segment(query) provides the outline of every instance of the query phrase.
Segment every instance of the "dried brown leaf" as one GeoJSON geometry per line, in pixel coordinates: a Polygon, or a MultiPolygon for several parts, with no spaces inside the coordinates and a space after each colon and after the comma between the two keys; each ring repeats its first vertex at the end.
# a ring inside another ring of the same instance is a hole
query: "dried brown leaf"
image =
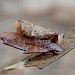
{"type": "MultiPolygon", "coordinates": [[[[60,45],[62,46],[63,50],[61,54],[55,55],[54,55],[50,52],[47,53],[47,52],[44,54],[42,54],[31,59],[30,60],[27,64],[24,65],[26,66],[30,66],[28,67],[33,66],[37,66],[39,68],[43,68],[50,64],[56,60],[63,56],[70,51],[75,48],[75,29],[74,28],[72,29],[68,32],[65,34],[64,35],[63,40],[60,45]]],[[[4,33],[3,35],[3,32],[0,36],[0,38],[4,41],[3,39],[7,36],[13,34],[16,36],[12,39],[10,40],[12,40],[16,37],[19,37],[16,39],[20,39],[21,38],[22,39],[22,36],[18,34],[17,36],[16,33],[12,33],[8,32],[9,33],[4,33]],[[9,35],[4,35],[7,34],[9,35]],[[4,36],[4,37],[3,38],[3,36],[4,36]]],[[[14,42],[14,41],[11,42],[15,43],[14,42]]],[[[8,37],[8,39],[9,39],[9,38],[8,37]]],[[[27,39],[28,39],[28,38],[27,37],[27,39]]],[[[7,42],[7,41],[6,40],[6,42],[7,42]]],[[[22,41],[22,42],[23,42],[24,41],[22,41]]]]}
{"type": "Polygon", "coordinates": [[[65,34],[64,33],[63,40],[60,44],[62,46],[63,50],[63,52],[62,53],[57,55],[53,55],[50,53],[49,52],[41,55],[38,57],[37,56],[29,61],[26,65],[25,63],[25,66],[30,67],[31,66],[35,66],[41,69],[45,67],[58,59],[66,54],[70,51],[75,48],[75,28],[72,29],[65,34]]]}
{"type": "MultiPolygon", "coordinates": [[[[58,44],[54,43],[53,43],[49,40],[44,39],[46,40],[38,38],[31,37],[33,38],[31,38],[27,37],[20,34],[18,34],[14,32],[6,32],[1,34],[0,33],[0,37],[4,42],[4,44],[8,45],[21,50],[26,51],[23,53],[27,54],[40,53],[53,52],[61,52],[63,50],[58,44]]],[[[55,35],[55,37],[56,37],[56,36],[55,35]]]]}

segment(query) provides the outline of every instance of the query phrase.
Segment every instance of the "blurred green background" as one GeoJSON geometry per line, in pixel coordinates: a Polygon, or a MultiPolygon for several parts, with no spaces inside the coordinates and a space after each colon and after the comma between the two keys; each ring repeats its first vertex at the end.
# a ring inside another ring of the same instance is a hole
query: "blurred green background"
{"type": "MultiPolygon", "coordinates": [[[[0,32],[16,31],[15,26],[15,21],[19,19],[24,19],[29,21],[37,25],[39,25],[43,26],[47,28],[51,28],[53,32],[54,31],[57,32],[61,34],[62,33],[66,33],[71,27],[75,26],[75,1],[73,0],[0,0],[0,32]]],[[[31,67],[32,68],[27,68],[26,71],[26,75],[75,75],[75,51],[73,50],[66,55],[57,61],[48,66],[42,70],[39,70],[35,68],[31,67]]],[[[22,53],[23,52],[16,49],[6,46],[2,44],[1,44],[2,42],[0,41],[0,66],[4,65],[5,63],[9,62],[15,58],[21,55],[22,53]]]]}

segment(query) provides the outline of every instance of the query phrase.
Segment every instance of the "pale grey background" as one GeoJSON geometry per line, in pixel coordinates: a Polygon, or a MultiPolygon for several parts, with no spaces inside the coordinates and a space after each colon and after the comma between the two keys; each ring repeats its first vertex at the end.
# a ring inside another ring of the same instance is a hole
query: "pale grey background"
{"type": "MultiPolygon", "coordinates": [[[[28,0],[0,0],[0,32],[15,31],[16,31],[15,26],[15,21],[19,19],[24,19],[34,23],[38,25],[44,26],[45,27],[53,29],[51,30],[59,33],[64,33],[68,31],[71,27],[75,26],[75,1],[73,0],[39,0],[41,1],[35,0],[30,0],[32,1],[28,0]]],[[[75,50],[73,50],[66,55],[57,61],[47,67],[42,70],[40,70],[36,68],[26,68],[26,75],[75,75],[75,50]]],[[[1,66],[7,62],[8,62],[17,57],[21,55],[22,52],[16,49],[6,46],[2,44],[1,45],[1,40],[0,43],[0,66],[1,66]]]]}

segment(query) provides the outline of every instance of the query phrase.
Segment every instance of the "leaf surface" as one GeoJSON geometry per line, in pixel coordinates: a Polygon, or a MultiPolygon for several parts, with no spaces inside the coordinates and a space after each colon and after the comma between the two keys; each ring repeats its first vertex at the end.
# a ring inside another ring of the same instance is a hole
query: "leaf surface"
{"type": "Polygon", "coordinates": [[[11,46],[20,50],[23,50],[25,54],[31,54],[36,53],[40,53],[53,52],[61,52],[63,50],[58,44],[54,43],[49,40],[37,38],[31,37],[33,38],[29,38],[20,34],[18,34],[14,32],[6,32],[1,34],[0,33],[0,38],[3,40],[4,44],[11,46]]]}

